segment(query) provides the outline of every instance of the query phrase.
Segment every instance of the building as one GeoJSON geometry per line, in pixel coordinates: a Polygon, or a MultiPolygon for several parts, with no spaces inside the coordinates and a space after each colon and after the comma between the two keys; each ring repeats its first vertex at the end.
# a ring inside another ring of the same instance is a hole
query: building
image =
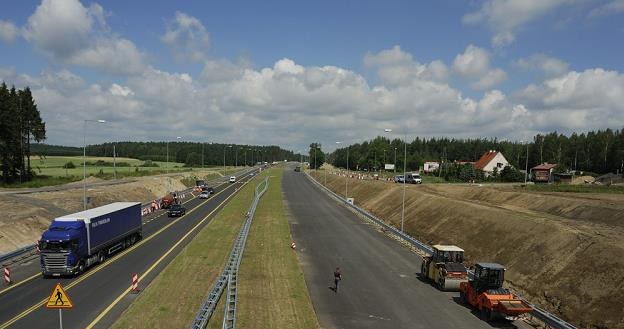
{"type": "Polygon", "coordinates": [[[483,155],[474,165],[476,170],[482,170],[487,178],[489,176],[494,172],[495,167],[499,174],[503,168],[509,165],[509,163],[503,155],[503,154],[494,150],[490,150],[483,155]]]}
{"type": "Polygon", "coordinates": [[[553,172],[557,164],[544,163],[531,168],[530,173],[531,180],[535,182],[542,182],[546,183],[553,182],[554,179],[553,172]]]}
{"type": "Polygon", "coordinates": [[[425,161],[423,167],[423,172],[426,173],[431,173],[439,169],[440,164],[438,163],[440,162],[430,161],[425,161]]]}

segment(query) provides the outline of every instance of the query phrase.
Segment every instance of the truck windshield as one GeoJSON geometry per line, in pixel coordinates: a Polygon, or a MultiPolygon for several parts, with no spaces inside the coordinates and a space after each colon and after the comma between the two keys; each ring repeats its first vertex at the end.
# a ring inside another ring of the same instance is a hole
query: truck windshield
{"type": "Polygon", "coordinates": [[[78,247],[78,242],[75,238],[74,240],[58,241],[39,241],[39,249],[42,251],[65,251],[76,250],[78,247]]]}

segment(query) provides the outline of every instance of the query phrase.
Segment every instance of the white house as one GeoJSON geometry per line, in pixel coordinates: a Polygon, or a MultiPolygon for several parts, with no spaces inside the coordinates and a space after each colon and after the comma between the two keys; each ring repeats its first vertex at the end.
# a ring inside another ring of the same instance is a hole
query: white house
{"type": "Polygon", "coordinates": [[[475,168],[483,171],[486,177],[491,175],[496,167],[499,174],[504,167],[509,166],[509,163],[505,157],[499,152],[492,150],[490,150],[483,155],[475,164],[475,168]]]}

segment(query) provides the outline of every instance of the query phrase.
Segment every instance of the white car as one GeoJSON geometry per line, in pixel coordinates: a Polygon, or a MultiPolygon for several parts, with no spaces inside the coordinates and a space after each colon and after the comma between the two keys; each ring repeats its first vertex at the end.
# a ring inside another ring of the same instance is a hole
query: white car
{"type": "Polygon", "coordinates": [[[235,183],[236,181],[236,177],[234,176],[230,176],[229,181],[231,183],[235,183]]]}
{"type": "Polygon", "coordinates": [[[210,196],[210,192],[206,191],[202,191],[199,195],[199,198],[202,199],[208,199],[210,196]]]}

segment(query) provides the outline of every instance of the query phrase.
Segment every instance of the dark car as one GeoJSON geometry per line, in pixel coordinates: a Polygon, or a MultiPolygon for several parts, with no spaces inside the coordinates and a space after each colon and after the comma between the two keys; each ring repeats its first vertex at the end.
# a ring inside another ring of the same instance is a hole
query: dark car
{"type": "Polygon", "coordinates": [[[185,215],[186,209],[181,205],[179,204],[175,204],[171,206],[171,208],[167,211],[168,217],[177,217],[185,215]]]}
{"type": "Polygon", "coordinates": [[[215,192],[214,188],[212,187],[205,186],[203,187],[202,188],[202,192],[208,192],[208,194],[214,194],[215,192]]]}

